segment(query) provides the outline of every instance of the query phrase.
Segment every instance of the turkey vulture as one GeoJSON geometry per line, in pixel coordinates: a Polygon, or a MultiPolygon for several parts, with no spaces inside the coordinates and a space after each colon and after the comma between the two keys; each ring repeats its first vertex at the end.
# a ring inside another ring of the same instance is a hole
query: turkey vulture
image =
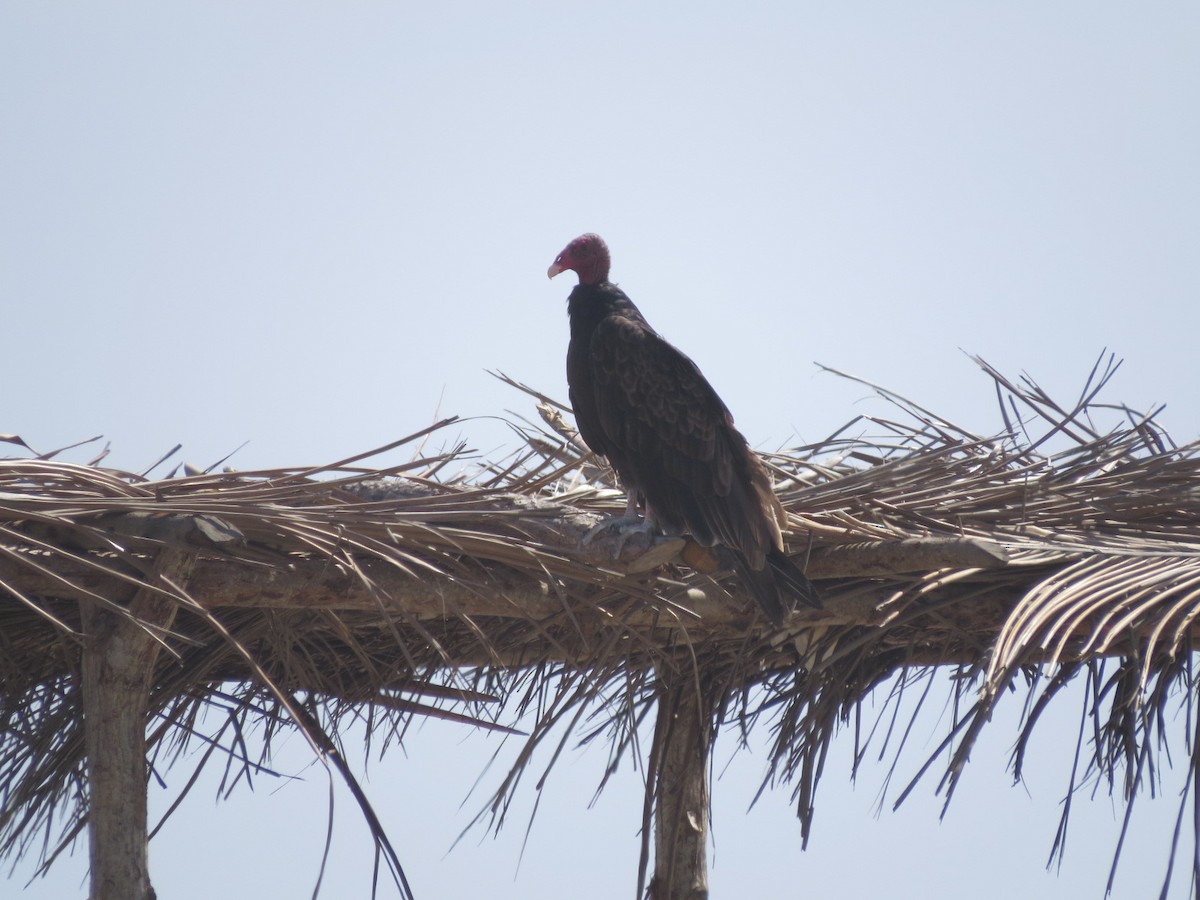
{"type": "Polygon", "coordinates": [[[585,234],[570,242],[548,269],[549,278],[572,269],[580,280],[567,299],[571,335],[567,358],[569,393],[580,434],[589,447],[611,463],[628,494],[627,516],[634,516],[640,500],[648,521],[670,534],[688,533],[702,545],[728,547],[735,567],[772,623],[779,626],[798,600],[816,608],[821,605],[813,585],[783,551],[781,528],[786,518],[767,471],[733,423],[731,414],[693,361],[661,337],[622,290],[608,279],[611,259],[605,242],[596,234],[585,234]]]}

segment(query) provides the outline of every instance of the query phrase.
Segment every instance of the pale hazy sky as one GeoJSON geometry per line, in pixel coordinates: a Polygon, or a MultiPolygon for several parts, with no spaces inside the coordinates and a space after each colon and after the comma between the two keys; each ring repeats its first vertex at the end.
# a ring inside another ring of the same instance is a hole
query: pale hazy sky
{"type": "MultiPolygon", "coordinates": [[[[1107,398],[1141,408],[1167,403],[1162,421],[1181,442],[1200,434],[1194,368],[1200,262],[1200,7],[1187,3],[625,3],[585,4],[7,3],[0,4],[0,272],[7,390],[0,425],[42,450],[102,433],[116,465],[140,470],[178,442],[184,459],[205,466],[247,441],[231,463],[241,468],[322,463],[392,441],[447,413],[473,417],[458,433],[487,455],[513,440],[493,418],[531,404],[484,372],[494,368],[563,397],[567,283],[543,275],[560,247],[583,230],[603,233],[614,252],[613,273],[656,327],[698,361],[757,447],[819,439],[859,413],[884,410],[864,389],[817,372],[815,360],[884,384],[982,433],[1001,428],[990,383],[962,353],[979,354],[1012,375],[1025,371],[1070,400],[1103,347],[1127,360],[1107,398]]],[[[1083,807],[1061,875],[1045,874],[1076,712],[1066,709],[1035,751],[1029,788],[1009,788],[1003,765],[1014,727],[1000,716],[942,825],[931,780],[899,814],[872,815],[884,770],[868,767],[851,791],[845,742],[822,783],[812,848],[802,855],[786,793],[779,791],[742,816],[762,772],[765,742],[737,759],[717,789],[715,896],[959,897],[962,878],[977,898],[1100,896],[1116,831],[1107,799],[1083,807]]],[[[596,750],[569,755],[549,785],[518,873],[523,821],[494,841],[474,835],[445,853],[483,798],[463,799],[496,743],[436,723],[370,769],[370,787],[421,898],[466,896],[483,872],[493,899],[632,896],[641,784],[631,771],[588,810],[605,758],[596,750]]],[[[309,769],[307,785],[263,783],[215,806],[199,791],[151,845],[154,878],[162,898],[308,895],[325,831],[324,778],[309,769]]],[[[1156,894],[1180,772],[1160,802],[1146,806],[1147,836],[1128,850],[1117,897],[1156,894]]],[[[348,800],[339,801],[339,841],[324,896],[363,896],[370,856],[348,800]]],[[[79,858],[62,865],[28,897],[85,897],[79,858]]],[[[281,767],[299,772],[307,759],[299,741],[281,767]]]]}

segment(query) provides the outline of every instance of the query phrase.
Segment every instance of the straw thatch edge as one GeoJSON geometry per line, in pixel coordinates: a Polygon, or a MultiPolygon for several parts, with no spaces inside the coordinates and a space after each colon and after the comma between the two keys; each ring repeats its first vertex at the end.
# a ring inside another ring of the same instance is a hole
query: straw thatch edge
{"type": "MultiPolygon", "coordinates": [[[[18,857],[39,847],[48,865],[85,825],[78,688],[83,607],[135,621],[162,646],[153,682],[149,746],[160,765],[200,736],[204,709],[223,709],[235,736],[262,722],[266,741],[284,724],[302,728],[320,753],[339,758],[339,722],[365,714],[383,735],[398,736],[412,715],[439,715],[495,727],[489,707],[539,711],[528,747],[482,817],[500,827],[531,751],[563,721],[589,722],[584,739],[607,734],[614,759],[633,749],[667,672],[692,672],[704,685],[714,723],[772,735],[770,783],[791,783],[807,841],[829,741],[859,717],[863,699],[890,683],[885,712],[933,666],[954,666],[954,716],[943,745],[917,777],[947,758],[941,786],[950,798],[973,744],[1001,696],[1026,678],[1026,711],[1013,766],[1017,776],[1039,715],[1072,680],[1086,680],[1094,735],[1086,764],[1070,776],[1067,798],[1083,778],[1101,777],[1132,806],[1175,705],[1192,721],[1194,624],[1200,609],[1200,499],[1196,445],[1174,447],[1154,419],[1097,399],[1118,367],[1111,357],[1099,361],[1073,406],[1058,406],[1030,379],[1013,382],[979,361],[995,383],[1007,430],[981,438],[879,388],[903,412],[900,420],[862,418],[816,445],[765,455],[791,520],[790,550],[807,564],[827,600],[826,612],[800,613],[783,632],[768,632],[716,557],[677,539],[617,549],[607,537],[585,545],[581,535],[619,502],[610,473],[594,464],[554,402],[535,391],[541,422],[516,422],[526,446],[512,459],[463,470],[456,451],[425,455],[382,471],[360,465],[371,453],[320,468],[196,474],[155,479],[43,458],[0,460],[0,722],[1,854],[18,857]],[[168,625],[138,618],[126,598],[136,590],[178,605],[168,625]],[[196,557],[184,584],[154,574],[155,556],[174,546],[196,557]]],[[[236,737],[231,757],[247,776],[258,764],[236,737]]],[[[445,422],[389,446],[419,443],[445,422]]],[[[1196,745],[1186,733],[1195,798],[1196,745]]]]}

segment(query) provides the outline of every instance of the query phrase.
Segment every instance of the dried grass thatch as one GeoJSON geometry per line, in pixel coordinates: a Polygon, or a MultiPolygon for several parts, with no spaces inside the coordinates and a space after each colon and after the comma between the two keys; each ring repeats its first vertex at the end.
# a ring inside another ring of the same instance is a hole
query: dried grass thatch
{"type": "MultiPolygon", "coordinates": [[[[791,521],[790,552],[803,559],[827,602],[825,611],[799,612],[784,632],[769,632],[714,555],[678,539],[584,542],[585,532],[622,502],[609,473],[592,462],[554,401],[535,393],[543,421],[516,425],[526,444],[512,459],[467,469],[455,452],[416,456],[410,464],[380,471],[366,465],[373,453],[318,469],[188,474],[156,479],[40,457],[0,460],[0,854],[40,852],[48,864],[88,822],[80,682],[85,610],[105,610],[152,636],[156,649],[147,722],[150,762],[164,766],[194,739],[222,745],[247,770],[262,762],[241,740],[248,724],[300,726],[319,753],[338,764],[340,727],[349,717],[366,716],[375,739],[391,740],[414,715],[435,715],[493,727],[499,699],[537,713],[530,748],[565,721],[586,739],[606,736],[616,756],[630,751],[654,705],[701,699],[703,742],[721,726],[763,731],[771,740],[771,781],[792,786],[807,839],[825,754],[838,727],[856,722],[857,757],[905,729],[860,727],[860,701],[891,680],[880,723],[895,713],[903,687],[937,666],[954,667],[955,715],[926,770],[944,757],[943,784],[949,798],[976,737],[1005,690],[1023,686],[1028,704],[1014,762],[1016,773],[1044,706],[1075,678],[1087,678],[1091,737],[1079,736],[1088,764],[1072,772],[1067,797],[1082,779],[1101,775],[1129,804],[1142,786],[1175,704],[1197,723],[1191,650],[1200,600],[1200,468],[1196,444],[1174,447],[1153,419],[1097,399],[1116,367],[1111,358],[1098,364],[1076,404],[1059,407],[1028,378],[1014,383],[990,368],[1007,426],[998,437],[977,437],[892,394],[896,419],[859,419],[821,443],[766,456],[791,521]],[[200,713],[215,708],[225,713],[223,729],[202,735],[200,713]]],[[[502,822],[527,752],[482,816],[502,822]]],[[[1191,799],[1199,817],[1197,741],[1188,733],[1191,799]]],[[[403,894],[408,894],[398,860],[379,836],[403,894]]],[[[665,778],[657,739],[648,770],[665,778]]],[[[419,442],[445,422],[405,440],[419,442]]]]}

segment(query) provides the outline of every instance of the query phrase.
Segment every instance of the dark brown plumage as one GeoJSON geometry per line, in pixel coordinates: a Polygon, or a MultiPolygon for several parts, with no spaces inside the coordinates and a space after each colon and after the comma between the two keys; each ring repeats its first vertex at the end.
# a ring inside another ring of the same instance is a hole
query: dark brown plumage
{"type": "Polygon", "coordinates": [[[810,582],[784,553],[781,529],[786,516],[773,491],[768,472],[733,425],[733,417],[695,364],[655,332],[625,293],[608,279],[610,261],[607,246],[597,234],[586,234],[569,243],[547,272],[551,278],[565,270],[574,270],[581,280],[568,297],[571,339],[566,363],[570,397],[581,435],[591,449],[609,460],[629,495],[631,509],[640,500],[648,519],[669,534],[689,534],[702,545],[723,545],[731,551],[735,566],[772,622],[780,625],[797,600],[819,608],[820,601],[810,582]]]}

